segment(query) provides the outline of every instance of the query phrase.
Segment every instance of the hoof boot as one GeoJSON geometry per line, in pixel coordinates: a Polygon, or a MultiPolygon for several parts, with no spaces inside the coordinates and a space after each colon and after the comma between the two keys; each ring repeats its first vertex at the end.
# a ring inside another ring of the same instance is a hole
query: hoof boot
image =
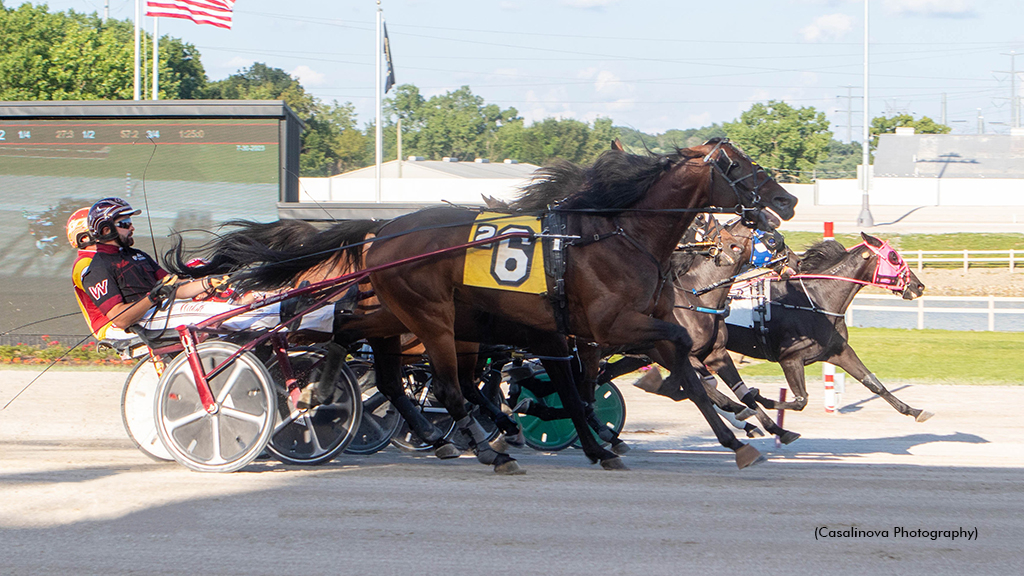
{"type": "Polygon", "coordinates": [[[934,416],[934,413],[927,411],[922,410],[921,413],[914,419],[918,422],[923,422],[929,419],[934,416]]]}
{"type": "Polygon", "coordinates": [[[611,451],[617,455],[621,456],[627,454],[631,449],[627,443],[623,441],[619,441],[618,443],[614,443],[611,447],[611,451]]]}
{"type": "Polygon", "coordinates": [[[622,460],[622,459],[618,457],[603,459],[600,463],[603,469],[608,470],[629,470],[629,469],[622,460]]]}
{"type": "Polygon", "coordinates": [[[526,474],[526,470],[520,466],[516,460],[512,459],[503,463],[494,465],[494,471],[496,474],[507,475],[519,475],[526,474]]]}
{"type": "Polygon", "coordinates": [[[787,431],[779,437],[781,443],[787,445],[795,441],[801,437],[800,433],[796,433],[791,431],[787,431]]]}
{"type": "Polygon", "coordinates": [[[457,458],[461,455],[461,451],[451,442],[442,441],[440,444],[435,447],[434,452],[435,456],[440,459],[448,459],[457,458]]]}
{"type": "Polygon", "coordinates": [[[757,438],[764,437],[765,433],[757,426],[752,426],[745,430],[747,438],[757,438]]]}

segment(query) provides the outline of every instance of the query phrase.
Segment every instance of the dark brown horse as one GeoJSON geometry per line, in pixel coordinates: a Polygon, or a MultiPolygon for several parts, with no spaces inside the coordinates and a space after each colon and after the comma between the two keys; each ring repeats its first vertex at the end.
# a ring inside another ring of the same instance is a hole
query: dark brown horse
{"type": "MultiPolygon", "coordinates": [[[[667,285],[672,251],[696,213],[709,206],[733,209],[754,220],[762,207],[770,207],[785,219],[792,217],[796,200],[734,146],[725,141],[714,141],[667,156],[643,157],[608,151],[586,171],[584,185],[553,209],[564,216],[564,227],[546,232],[560,236],[566,245],[567,265],[563,279],[548,278],[548,294],[529,294],[471,287],[463,284],[464,252],[438,252],[466,244],[476,212],[453,208],[426,209],[397,219],[383,226],[365,258],[372,284],[385,309],[349,320],[338,330],[336,338],[390,338],[408,329],[422,340],[435,372],[436,394],[464,431],[477,439],[478,457],[499,467],[508,461],[489,455],[477,436],[478,425],[469,418],[459,389],[456,338],[499,341],[526,346],[542,357],[580,436],[586,456],[608,468],[622,467],[617,456],[601,448],[587,431],[584,408],[571,377],[566,342],[555,313],[561,305],[549,298],[564,286],[565,331],[605,346],[657,346],[666,358],[673,358],[671,380],[686,388],[723,445],[737,451],[737,463],[742,468],[761,458],[757,450],[738,441],[715,413],[688,359],[692,341],[684,329],[672,321],[672,291],[667,285]],[[380,266],[426,254],[438,254],[389,269],[380,266]]],[[[264,255],[261,259],[273,262],[249,273],[256,283],[314,265],[324,259],[323,250],[338,246],[336,237],[326,246],[307,245],[306,249],[286,255],[264,255]]],[[[563,186],[557,167],[544,171],[528,192],[563,186]]]]}

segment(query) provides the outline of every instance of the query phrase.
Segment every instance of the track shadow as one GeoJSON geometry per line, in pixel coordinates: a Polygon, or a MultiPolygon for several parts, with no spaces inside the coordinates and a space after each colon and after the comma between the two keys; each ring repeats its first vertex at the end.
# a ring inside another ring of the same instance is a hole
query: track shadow
{"type": "MultiPolygon", "coordinates": [[[[842,414],[847,414],[854,413],[860,410],[869,402],[877,400],[882,400],[880,396],[876,395],[860,400],[860,401],[848,404],[837,409],[838,412],[842,414]]],[[[909,387],[912,385],[907,384],[891,390],[889,391],[894,394],[899,391],[909,387]]]]}
{"type": "Polygon", "coordinates": [[[771,451],[773,457],[809,459],[817,456],[823,459],[862,454],[874,454],[881,453],[897,455],[909,455],[912,448],[920,445],[939,442],[948,443],[988,444],[989,440],[973,434],[958,432],[946,435],[932,434],[917,434],[876,438],[849,439],[845,438],[802,438],[792,444],[775,450],[773,443],[767,450],[771,451]]]}
{"type": "Polygon", "coordinates": [[[116,466],[83,468],[48,471],[42,471],[6,474],[0,474],[0,485],[35,484],[56,484],[78,482],[86,482],[115,475],[124,472],[161,466],[155,463],[150,466],[116,466]]]}

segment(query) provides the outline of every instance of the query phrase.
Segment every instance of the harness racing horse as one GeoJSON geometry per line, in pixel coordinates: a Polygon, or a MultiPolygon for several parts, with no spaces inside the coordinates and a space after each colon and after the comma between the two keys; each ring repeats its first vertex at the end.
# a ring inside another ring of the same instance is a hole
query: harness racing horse
{"type": "Polygon", "coordinates": [[[804,366],[817,362],[827,362],[837,365],[900,412],[922,422],[933,416],[931,412],[912,408],[894,396],[863,363],[848,342],[848,331],[844,316],[855,295],[863,286],[870,285],[888,289],[908,300],[921,296],[925,287],[895,250],[883,240],[862,233],[863,242],[848,250],[834,240],[823,241],[809,248],[799,262],[798,274],[787,280],[770,284],[770,317],[763,320],[763,330],[732,325],[728,326],[726,346],[718,345],[706,360],[707,367],[717,373],[750,406],[756,401],[768,408],[802,410],[807,404],[804,366]],[[726,349],[779,363],[796,398],[790,402],[780,402],[762,397],[754,388],[747,390],[726,349]]]}
{"type": "MultiPolygon", "coordinates": [[[[683,250],[673,256],[673,287],[675,291],[674,318],[677,323],[686,328],[694,342],[691,359],[695,369],[704,375],[705,389],[715,405],[742,420],[754,414],[767,430],[788,444],[799,438],[799,434],[781,428],[756,405],[749,407],[731,400],[717,390],[714,377],[707,372],[704,361],[712,351],[725,345],[726,331],[722,320],[728,312],[728,293],[736,278],[752,264],[755,244],[762,244],[758,255],[769,261],[756,264],[775,264],[779,259],[775,255],[788,253],[783,241],[772,233],[753,229],[739,219],[722,226],[712,216],[701,214],[684,237],[683,250]],[[711,252],[694,252],[691,248],[709,244],[707,239],[718,238],[711,252]]],[[[682,389],[663,382],[658,370],[652,370],[634,384],[644,390],[666,396],[678,402],[687,398],[682,389]]],[[[650,362],[642,358],[627,358],[606,366],[599,376],[600,381],[607,381],[650,362]]],[[[753,424],[739,425],[750,436],[761,435],[753,424]]],[[[651,358],[660,363],[664,361],[654,352],[651,358]]]]}
{"type": "MultiPolygon", "coordinates": [[[[267,223],[233,219],[221,225],[221,229],[230,229],[204,245],[189,252],[203,255],[206,264],[189,267],[180,236],[164,256],[165,266],[172,272],[197,276],[237,273],[253,263],[250,259],[256,246],[274,250],[298,250],[308,242],[322,245],[326,242],[337,242],[336,247],[347,247],[333,257],[278,283],[264,283],[260,288],[277,291],[341,276],[362,268],[363,255],[368,245],[361,242],[371,240],[384,222],[364,220],[342,221],[323,231],[309,223],[298,220],[283,220],[267,223]],[[332,240],[319,239],[319,234],[332,240]]],[[[459,452],[424,415],[407,396],[402,388],[402,369],[394,364],[408,364],[422,358],[424,348],[418,339],[407,333],[395,341],[372,340],[371,345],[374,352],[377,387],[410,425],[411,429],[434,445],[435,453],[442,458],[458,457],[459,452]]],[[[524,444],[520,427],[491,400],[481,395],[474,378],[476,353],[479,347],[476,343],[459,342],[461,384],[466,398],[478,406],[504,432],[506,443],[517,446],[524,444]]],[[[356,314],[366,314],[377,310],[381,307],[368,281],[355,286],[342,298],[346,307],[356,314]]],[[[305,335],[298,332],[289,338],[303,342],[311,336],[314,342],[322,340],[321,335],[305,335]]],[[[294,313],[300,302],[287,300],[282,305],[285,314],[294,313]]]]}
{"type": "MultiPolygon", "coordinates": [[[[792,217],[796,199],[728,141],[716,140],[671,155],[643,157],[612,151],[604,153],[586,172],[586,185],[551,210],[565,217],[563,227],[544,233],[562,240],[568,254],[564,279],[547,278],[548,295],[564,291],[564,331],[605,346],[657,346],[666,358],[673,358],[671,379],[686,388],[722,444],[737,452],[737,464],[743,468],[763,458],[757,450],[737,440],[714,411],[688,359],[692,341],[684,329],[671,320],[673,297],[667,286],[671,253],[696,213],[708,207],[732,208],[753,220],[766,205],[787,220],[792,217]]],[[[475,211],[447,207],[422,210],[386,223],[364,257],[371,282],[384,310],[350,318],[336,333],[335,339],[391,337],[408,329],[422,340],[435,373],[435,393],[463,431],[477,439],[478,459],[499,466],[499,462],[478,439],[479,424],[469,418],[458,385],[456,338],[524,344],[542,359],[577,430],[587,458],[607,468],[623,468],[618,456],[602,448],[588,431],[584,407],[571,378],[565,334],[561,333],[555,310],[561,305],[544,294],[531,294],[472,287],[463,282],[466,243],[476,215],[475,211]]],[[[323,251],[339,244],[320,246],[309,243],[300,251],[283,255],[266,253],[261,260],[269,262],[246,273],[254,284],[324,260],[323,251]]],[[[532,186],[558,186],[558,171],[548,169],[532,186]]]]}

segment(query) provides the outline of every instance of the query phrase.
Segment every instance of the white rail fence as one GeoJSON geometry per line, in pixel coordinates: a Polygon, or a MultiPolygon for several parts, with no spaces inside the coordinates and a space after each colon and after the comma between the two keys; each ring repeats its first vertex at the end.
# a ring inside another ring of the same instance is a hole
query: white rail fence
{"type": "Polygon", "coordinates": [[[1011,272],[1019,268],[1024,262],[1024,251],[1012,249],[1008,250],[973,250],[941,251],[909,250],[900,252],[909,265],[916,265],[918,272],[926,266],[934,267],[938,266],[947,268],[961,266],[964,271],[968,270],[970,266],[981,267],[1007,267],[1011,272]]]}
{"type": "MultiPolygon", "coordinates": [[[[979,319],[983,316],[987,321],[987,331],[996,331],[997,318],[1007,317],[1009,326],[1002,331],[1024,331],[1024,298],[990,296],[986,297],[957,296],[939,297],[926,296],[910,301],[895,298],[887,295],[862,294],[855,297],[846,314],[846,321],[849,326],[855,326],[854,321],[860,312],[886,312],[888,319],[895,318],[894,313],[904,318],[910,314],[916,314],[916,329],[926,329],[926,315],[959,315],[968,321],[964,324],[972,324],[971,319],[979,319]]],[[[974,328],[960,328],[967,330],[974,328]]]]}

